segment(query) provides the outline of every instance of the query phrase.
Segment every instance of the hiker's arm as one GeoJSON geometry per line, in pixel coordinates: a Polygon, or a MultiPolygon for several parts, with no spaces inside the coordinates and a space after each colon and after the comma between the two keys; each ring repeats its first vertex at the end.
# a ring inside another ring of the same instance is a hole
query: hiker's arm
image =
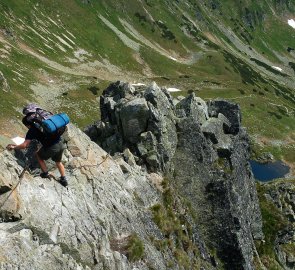
{"type": "Polygon", "coordinates": [[[22,144],[18,145],[13,144],[9,144],[6,148],[9,150],[13,150],[24,149],[28,147],[31,141],[32,140],[25,140],[22,144]]]}
{"type": "Polygon", "coordinates": [[[26,140],[22,143],[23,144],[17,145],[13,148],[16,150],[17,149],[24,149],[28,147],[31,141],[32,140],[26,140]]]}

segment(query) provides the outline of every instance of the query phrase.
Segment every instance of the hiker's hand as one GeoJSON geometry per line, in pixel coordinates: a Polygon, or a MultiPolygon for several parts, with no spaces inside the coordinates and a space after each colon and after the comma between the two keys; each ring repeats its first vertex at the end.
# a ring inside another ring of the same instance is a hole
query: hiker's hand
{"type": "Polygon", "coordinates": [[[8,144],[10,145],[7,145],[6,149],[10,151],[11,151],[18,145],[12,144],[8,144]]]}

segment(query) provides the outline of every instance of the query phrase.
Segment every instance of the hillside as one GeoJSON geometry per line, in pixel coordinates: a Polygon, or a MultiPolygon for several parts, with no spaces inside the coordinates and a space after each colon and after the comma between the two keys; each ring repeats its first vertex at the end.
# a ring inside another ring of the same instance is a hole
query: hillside
{"type": "Polygon", "coordinates": [[[295,31],[287,22],[294,17],[295,4],[291,1],[244,1],[239,4],[234,1],[157,1],[149,0],[115,1],[67,0],[63,1],[3,0],[0,4],[0,85],[2,89],[0,104],[2,108],[0,118],[2,133],[10,136],[18,133],[21,128],[17,119],[20,109],[26,102],[35,101],[52,110],[66,111],[79,126],[84,127],[100,116],[91,109],[97,104],[97,99],[101,92],[111,81],[123,79],[135,83],[148,83],[152,81],[182,90],[174,95],[187,95],[187,91],[195,93],[205,99],[210,98],[223,97],[241,104],[245,124],[253,138],[258,152],[270,150],[278,158],[284,157],[286,161],[294,162],[294,100],[295,31]]]}

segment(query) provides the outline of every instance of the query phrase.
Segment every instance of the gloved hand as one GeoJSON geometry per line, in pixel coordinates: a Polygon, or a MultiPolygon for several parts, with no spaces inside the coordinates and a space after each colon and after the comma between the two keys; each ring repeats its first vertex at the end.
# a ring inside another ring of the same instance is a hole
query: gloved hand
{"type": "Polygon", "coordinates": [[[10,151],[11,151],[18,145],[12,144],[8,144],[10,145],[7,145],[6,149],[10,151]]]}

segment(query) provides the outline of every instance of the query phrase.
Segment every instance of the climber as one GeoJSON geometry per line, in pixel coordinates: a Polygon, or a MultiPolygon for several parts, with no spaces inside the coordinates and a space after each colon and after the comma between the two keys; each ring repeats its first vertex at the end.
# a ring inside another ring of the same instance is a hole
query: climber
{"type": "Polygon", "coordinates": [[[64,149],[64,145],[61,136],[51,138],[47,137],[28,120],[28,115],[22,118],[22,122],[28,129],[24,142],[20,145],[10,144],[6,147],[9,151],[13,150],[22,149],[28,148],[32,140],[36,140],[41,143],[42,147],[36,152],[37,159],[41,168],[42,172],[40,175],[43,178],[50,178],[45,161],[51,158],[56,164],[61,176],[59,179],[60,184],[66,187],[68,184],[65,174],[65,170],[64,166],[61,161],[64,149]]]}

